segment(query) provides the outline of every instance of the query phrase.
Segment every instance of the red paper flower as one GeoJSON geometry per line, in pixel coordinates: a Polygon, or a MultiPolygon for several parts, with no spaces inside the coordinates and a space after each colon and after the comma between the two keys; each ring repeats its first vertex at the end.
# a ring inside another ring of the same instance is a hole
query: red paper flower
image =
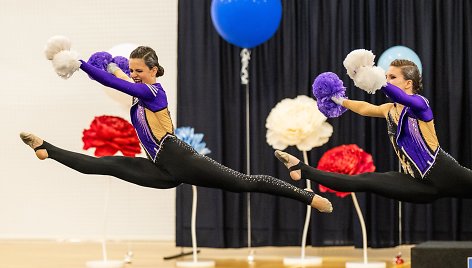
{"type": "MultiPolygon", "coordinates": [[[[351,144],[349,145],[342,145],[331,149],[325,152],[318,163],[317,168],[321,170],[351,175],[355,175],[367,172],[371,172],[375,171],[375,165],[374,167],[372,156],[364,151],[355,144],[351,144]]],[[[328,188],[320,184],[318,189],[322,192],[331,192],[336,193],[337,196],[344,197],[350,194],[345,192],[338,192],[328,188]]]]}
{"type": "Polygon", "coordinates": [[[95,147],[94,155],[99,157],[104,156],[111,156],[115,154],[120,150],[124,156],[133,156],[133,157],[141,152],[140,142],[132,125],[124,119],[114,116],[104,116],[96,116],[90,125],[90,129],[85,129],[83,132],[83,137],[82,139],[84,143],[83,149],[86,150],[90,148],[95,147]]]}

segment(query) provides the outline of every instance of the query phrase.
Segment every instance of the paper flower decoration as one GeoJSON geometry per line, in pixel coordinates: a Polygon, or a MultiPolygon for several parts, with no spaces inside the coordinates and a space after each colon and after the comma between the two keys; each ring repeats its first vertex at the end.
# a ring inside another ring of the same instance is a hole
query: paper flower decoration
{"type": "Polygon", "coordinates": [[[321,74],[316,77],[312,86],[312,90],[313,94],[317,100],[317,104],[320,111],[326,116],[330,118],[337,117],[347,111],[347,108],[344,107],[335,103],[331,99],[331,97],[343,98],[347,98],[345,93],[346,89],[343,84],[343,81],[334,73],[330,72],[326,72],[321,74]]]}
{"type": "Polygon", "coordinates": [[[267,127],[266,139],[267,143],[276,149],[283,150],[289,146],[295,146],[302,151],[310,151],[312,148],[321,146],[327,142],[332,135],[333,129],[331,125],[326,122],[326,117],[318,110],[316,101],[307,96],[301,95],[293,99],[284,99],[277,104],[270,112],[266,120],[266,129],[267,127]]]}
{"type": "Polygon", "coordinates": [[[175,136],[181,140],[188,144],[193,148],[199,153],[203,155],[205,155],[211,153],[211,151],[207,148],[206,147],[206,143],[202,141],[204,136],[204,134],[199,133],[195,134],[194,132],[194,128],[188,127],[180,127],[175,130],[175,136]]]}
{"type": "MultiPolygon", "coordinates": [[[[325,152],[319,161],[317,168],[324,171],[333,172],[350,175],[355,175],[367,172],[371,172],[375,171],[375,165],[374,167],[372,156],[364,151],[355,144],[348,145],[342,145],[331,149],[325,152]]],[[[338,192],[328,188],[320,184],[318,189],[322,192],[331,192],[336,193],[337,196],[344,197],[351,193],[338,192]]]]}
{"type": "Polygon", "coordinates": [[[95,148],[94,155],[99,157],[104,156],[111,156],[115,154],[120,150],[124,156],[133,156],[133,157],[141,152],[140,142],[133,127],[129,122],[122,118],[114,116],[108,116],[104,115],[95,117],[91,124],[89,129],[84,130],[82,139],[84,143],[83,149],[86,150],[90,148],[95,148]]]}

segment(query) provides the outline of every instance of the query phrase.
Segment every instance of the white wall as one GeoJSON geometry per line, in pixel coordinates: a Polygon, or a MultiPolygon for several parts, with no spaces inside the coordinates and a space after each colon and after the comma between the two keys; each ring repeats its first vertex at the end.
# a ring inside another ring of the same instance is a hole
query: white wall
{"type": "Polygon", "coordinates": [[[3,103],[1,107],[0,158],[0,239],[28,239],[32,238],[61,239],[99,239],[102,235],[103,224],[104,196],[110,181],[110,191],[107,236],[112,239],[146,239],[175,240],[175,191],[150,189],[127,183],[111,177],[83,175],[52,160],[41,161],[36,158],[32,150],[21,142],[18,135],[22,130],[32,132],[52,143],[63,148],[92,155],[92,151],[83,152],[81,139],[83,129],[88,127],[95,115],[116,115],[129,120],[128,110],[130,99],[103,87],[91,80],[80,70],[68,80],[63,80],[54,73],[50,62],[45,59],[43,49],[48,37],[59,34],[66,35],[71,39],[73,48],[86,60],[92,52],[107,50],[120,43],[132,43],[151,46],[156,50],[165,69],[165,76],[159,79],[168,93],[170,109],[175,120],[176,116],[177,42],[177,0],[143,0],[137,1],[113,0],[99,0],[64,1],[56,0],[30,1],[12,1],[0,0],[0,13],[1,37],[0,48],[1,98],[3,103]]]}

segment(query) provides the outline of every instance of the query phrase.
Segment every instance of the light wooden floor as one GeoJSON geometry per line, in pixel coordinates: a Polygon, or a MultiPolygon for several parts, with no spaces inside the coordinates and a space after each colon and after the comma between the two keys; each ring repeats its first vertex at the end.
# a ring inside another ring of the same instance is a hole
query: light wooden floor
{"type": "MultiPolygon", "coordinates": [[[[100,260],[102,256],[101,244],[97,242],[17,241],[0,241],[0,268],[84,268],[87,261],[100,260]]],[[[165,268],[176,267],[176,261],[183,260],[192,260],[192,256],[188,256],[183,259],[164,261],[163,257],[180,253],[182,248],[176,248],[174,243],[168,242],[145,241],[119,242],[107,242],[108,259],[122,260],[129,248],[133,253],[132,263],[125,265],[125,268],[165,268]]],[[[296,247],[261,247],[255,248],[255,263],[249,264],[246,260],[248,253],[248,249],[218,249],[202,248],[198,256],[199,260],[215,260],[217,268],[222,267],[273,268],[284,267],[282,261],[284,257],[295,257],[300,255],[300,249],[296,247]]],[[[323,256],[322,268],[345,268],[345,261],[362,261],[362,250],[351,247],[332,247],[314,248],[309,247],[305,250],[307,256],[323,256]]],[[[383,261],[387,263],[387,267],[410,268],[410,252],[411,246],[401,246],[401,247],[382,249],[369,249],[369,261],[383,261]],[[401,252],[405,261],[405,265],[394,265],[393,260],[398,252],[401,252]]],[[[189,248],[185,248],[185,253],[192,250],[189,248]]]]}

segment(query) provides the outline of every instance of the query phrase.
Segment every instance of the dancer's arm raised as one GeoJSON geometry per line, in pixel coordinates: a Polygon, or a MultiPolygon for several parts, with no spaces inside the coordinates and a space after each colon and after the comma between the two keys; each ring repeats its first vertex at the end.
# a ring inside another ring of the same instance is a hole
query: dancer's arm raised
{"type": "MultiPolygon", "coordinates": [[[[80,59],[81,63],[80,68],[84,71],[91,77],[103,85],[110,87],[132,96],[137,97],[141,99],[150,99],[155,98],[157,89],[153,89],[154,86],[143,83],[135,83],[131,82],[118,78],[114,75],[97,68],[87,63],[80,59]]],[[[115,72],[118,73],[118,71],[115,72]]]]}
{"type": "Polygon", "coordinates": [[[358,114],[363,116],[376,117],[386,117],[390,108],[392,107],[393,103],[388,103],[380,105],[375,105],[364,101],[360,101],[352,100],[341,98],[334,98],[333,96],[332,100],[336,103],[358,114]]]}

